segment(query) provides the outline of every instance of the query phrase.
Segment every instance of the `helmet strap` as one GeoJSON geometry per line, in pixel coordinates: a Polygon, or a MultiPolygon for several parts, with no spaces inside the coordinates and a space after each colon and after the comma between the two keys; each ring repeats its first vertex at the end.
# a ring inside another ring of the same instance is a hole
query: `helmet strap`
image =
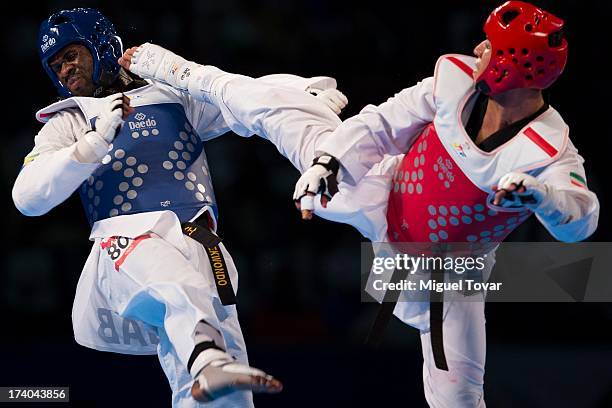
{"type": "Polygon", "coordinates": [[[119,73],[115,81],[111,83],[106,85],[102,84],[98,89],[96,89],[95,97],[99,97],[111,95],[118,92],[124,92],[141,87],[147,85],[147,82],[139,77],[132,74],[120,67],[119,73]]]}

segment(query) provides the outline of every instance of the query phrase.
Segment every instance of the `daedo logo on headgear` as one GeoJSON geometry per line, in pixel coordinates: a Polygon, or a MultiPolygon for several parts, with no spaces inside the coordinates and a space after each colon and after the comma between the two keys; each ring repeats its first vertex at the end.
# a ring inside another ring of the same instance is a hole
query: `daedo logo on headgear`
{"type": "Polygon", "coordinates": [[[128,123],[130,130],[138,130],[154,128],[156,126],[156,122],[154,118],[147,118],[145,114],[139,111],[134,117],[137,121],[129,121],[128,123]]]}
{"type": "Polygon", "coordinates": [[[52,36],[50,39],[48,35],[44,35],[42,38],[43,45],[42,43],[41,45],[41,49],[43,53],[45,52],[54,45],[55,45],[56,41],[57,40],[53,37],[52,36]]]}

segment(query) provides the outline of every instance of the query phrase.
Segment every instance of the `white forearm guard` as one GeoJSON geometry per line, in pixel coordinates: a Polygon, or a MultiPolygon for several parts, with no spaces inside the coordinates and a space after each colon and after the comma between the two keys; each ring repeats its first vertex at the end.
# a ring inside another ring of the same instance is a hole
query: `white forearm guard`
{"type": "Polygon", "coordinates": [[[74,153],[74,157],[81,163],[95,163],[100,162],[107,153],[109,149],[109,144],[97,131],[89,131],[76,143],[76,147],[74,153]]]}
{"type": "Polygon", "coordinates": [[[206,84],[205,73],[215,67],[208,67],[189,61],[178,55],[157,45],[149,43],[146,43],[137,48],[133,55],[129,69],[132,72],[144,78],[152,79],[166,84],[180,91],[186,91],[195,98],[201,100],[208,100],[208,93],[211,87],[206,84]]]}

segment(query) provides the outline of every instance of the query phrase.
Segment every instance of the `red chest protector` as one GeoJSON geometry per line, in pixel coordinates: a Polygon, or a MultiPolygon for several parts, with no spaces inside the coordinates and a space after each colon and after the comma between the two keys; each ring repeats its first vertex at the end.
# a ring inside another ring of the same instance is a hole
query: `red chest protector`
{"type": "Polygon", "coordinates": [[[507,235],[532,214],[529,210],[517,212],[498,212],[487,207],[488,195],[467,178],[441,143],[432,122],[419,135],[396,170],[389,198],[387,216],[389,241],[397,242],[501,242],[507,235]]]}

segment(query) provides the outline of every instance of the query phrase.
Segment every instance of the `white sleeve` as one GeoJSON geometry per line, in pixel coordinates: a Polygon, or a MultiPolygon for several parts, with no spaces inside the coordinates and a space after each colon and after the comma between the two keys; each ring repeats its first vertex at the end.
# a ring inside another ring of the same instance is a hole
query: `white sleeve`
{"type": "Polygon", "coordinates": [[[332,221],[350,225],[357,229],[364,237],[374,242],[382,242],[387,240],[387,222],[386,218],[389,193],[392,185],[391,180],[404,155],[392,156],[386,154],[382,161],[373,166],[363,178],[355,186],[342,182],[338,185],[339,190],[328,203],[325,209],[320,203],[320,194],[315,199],[315,214],[322,218],[332,221]]]}
{"type": "Polygon", "coordinates": [[[589,237],[597,228],[599,215],[599,203],[596,195],[587,188],[585,171],[583,165],[584,160],[570,141],[566,150],[559,159],[544,169],[536,178],[540,181],[553,186],[555,190],[555,210],[543,213],[536,212],[537,218],[556,239],[566,242],[574,242],[583,240],[589,237]]]}
{"type": "MultiPolygon", "coordinates": [[[[206,98],[202,100],[160,83],[161,86],[167,87],[181,97],[190,121],[203,141],[211,140],[234,129],[230,127],[226,121],[221,109],[206,98]]],[[[307,93],[310,88],[315,88],[321,90],[336,88],[337,84],[334,78],[321,76],[315,77],[302,77],[290,74],[272,74],[252,79],[261,85],[277,88],[290,88],[307,93]]],[[[294,144],[290,143],[291,138],[276,136],[269,134],[260,134],[260,136],[272,141],[277,147],[284,145],[283,149],[279,149],[283,155],[291,157],[293,152],[297,149],[302,149],[307,152],[311,152],[302,161],[306,161],[310,164],[314,158],[314,151],[308,147],[311,143],[309,136],[315,135],[315,132],[305,132],[302,143],[294,144]]],[[[238,76],[213,69],[209,71],[215,76],[215,72],[230,77],[238,76]]],[[[235,92],[249,92],[249,88],[241,88],[240,85],[233,86],[235,92]]],[[[256,132],[239,132],[241,136],[251,136],[256,132]]],[[[231,106],[226,106],[225,111],[226,115],[231,106]]],[[[322,102],[315,98],[318,105],[322,102]]],[[[308,95],[309,102],[313,99],[308,95]]],[[[245,76],[239,78],[251,79],[245,76]]],[[[292,112],[296,115],[301,115],[297,112],[292,112]]],[[[295,161],[291,160],[293,164],[297,166],[295,161]]],[[[236,107],[241,110],[245,107],[236,107]]],[[[301,172],[306,169],[299,168],[301,172]]],[[[333,128],[338,125],[334,123],[333,128]]]]}
{"type": "Polygon", "coordinates": [[[274,144],[282,155],[288,158],[293,165],[301,172],[305,171],[311,164],[315,156],[315,150],[321,139],[331,134],[341,121],[320,99],[298,88],[274,83],[268,80],[259,80],[248,77],[226,73],[214,67],[206,66],[204,74],[199,84],[199,90],[206,100],[218,108],[225,123],[233,132],[246,137],[256,134],[274,144]]]}
{"type": "Polygon", "coordinates": [[[35,138],[35,147],[26,157],[22,168],[15,182],[12,192],[13,201],[18,210],[26,216],[36,216],[44,214],[68,198],[86,178],[87,179],[101,163],[82,163],[76,160],[75,155],[77,134],[85,133],[84,124],[84,120],[75,120],[74,113],[62,112],[56,115],[46,123],[35,138]]]}
{"type": "Polygon", "coordinates": [[[379,106],[367,105],[359,114],[344,121],[338,128],[332,137],[326,139],[317,149],[317,154],[327,153],[338,159],[341,165],[341,178],[352,184],[357,183],[368,171],[375,164],[381,161],[385,154],[396,155],[405,153],[422,128],[433,121],[435,113],[433,97],[433,78],[427,78],[414,86],[403,90],[379,106]]]}

